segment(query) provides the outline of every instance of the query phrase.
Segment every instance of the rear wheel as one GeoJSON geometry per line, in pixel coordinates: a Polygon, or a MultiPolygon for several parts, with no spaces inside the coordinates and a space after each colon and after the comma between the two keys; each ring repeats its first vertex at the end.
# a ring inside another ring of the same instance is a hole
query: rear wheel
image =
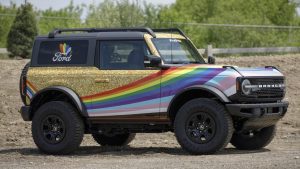
{"type": "Polygon", "coordinates": [[[192,154],[208,154],[213,153],[223,148],[227,145],[230,140],[233,131],[233,127],[232,120],[228,113],[225,109],[223,105],[213,100],[200,98],[202,99],[194,99],[188,102],[181,107],[177,114],[175,118],[174,125],[174,129],[176,137],[180,145],[187,151],[192,154]]]}
{"type": "Polygon", "coordinates": [[[268,145],[273,139],[275,135],[276,131],[276,126],[274,125],[272,126],[266,127],[259,130],[246,131],[239,133],[234,133],[231,140],[232,145],[236,147],[237,149],[246,150],[253,150],[262,148],[268,145]]]}
{"type": "Polygon", "coordinates": [[[103,146],[123,146],[127,145],[134,139],[136,134],[134,133],[115,134],[110,134],[108,135],[106,134],[92,133],[92,135],[95,141],[99,144],[103,146]]]}
{"type": "Polygon", "coordinates": [[[68,103],[60,101],[53,101],[43,104],[35,113],[32,122],[32,135],[35,143],[40,150],[45,153],[50,154],[68,154],[72,152],[77,148],[78,148],[83,138],[84,132],[84,125],[82,120],[75,108],[68,103]]]}

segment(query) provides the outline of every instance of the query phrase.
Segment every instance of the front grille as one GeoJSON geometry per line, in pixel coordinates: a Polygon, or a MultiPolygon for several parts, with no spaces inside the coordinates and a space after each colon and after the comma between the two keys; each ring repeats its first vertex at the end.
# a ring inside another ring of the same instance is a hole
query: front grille
{"type": "Polygon", "coordinates": [[[274,98],[272,97],[280,98],[284,97],[285,91],[285,86],[281,86],[284,85],[284,79],[282,78],[275,79],[273,78],[256,79],[252,78],[254,79],[249,79],[251,83],[251,85],[256,85],[260,86],[260,88],[256,90],[252,90],[251,94],[249,95],[250,97],[263,98],[274,98]]]}

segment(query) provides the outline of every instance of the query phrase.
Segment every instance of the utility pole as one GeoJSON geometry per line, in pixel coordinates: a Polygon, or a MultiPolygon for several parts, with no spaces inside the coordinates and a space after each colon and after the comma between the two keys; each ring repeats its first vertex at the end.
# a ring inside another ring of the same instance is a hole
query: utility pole
{"type": "Polygon", "coordinates": [[[27,0],[24,0],[25,6],[27,4],[27,0]]]}

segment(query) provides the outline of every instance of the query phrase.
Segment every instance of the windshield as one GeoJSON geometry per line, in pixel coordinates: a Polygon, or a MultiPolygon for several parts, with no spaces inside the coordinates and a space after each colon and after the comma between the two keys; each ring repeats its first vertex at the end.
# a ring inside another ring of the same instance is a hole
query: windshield
{"type": "Polygon", "coordinates": [[[205,63],[205,62],[198,52],[191,43],[191,42],[185,39],[164,38],[153,38],[152,41],[160,54],[165,64],[179,64],[200,63],[205,63]]]}

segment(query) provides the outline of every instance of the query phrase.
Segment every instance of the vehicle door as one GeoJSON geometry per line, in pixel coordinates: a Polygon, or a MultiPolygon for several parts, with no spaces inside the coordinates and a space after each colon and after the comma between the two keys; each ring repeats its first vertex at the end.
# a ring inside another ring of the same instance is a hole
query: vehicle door
{"type": "Polygon", "coordinates": [[[89,116],[117,120],[115,119],[126,120],[137,120],[139,121],[159,118],[160,96],[160,69],[145,66],[149,62],[147,57],[150,53],[144,40],[102,40],[98,42],[97,53],[100,59],[95,61],[99,63],[98,70],[94,76],[94,83],[95,94],[89,97],[91,103],[88,107],[89,116]]]}

